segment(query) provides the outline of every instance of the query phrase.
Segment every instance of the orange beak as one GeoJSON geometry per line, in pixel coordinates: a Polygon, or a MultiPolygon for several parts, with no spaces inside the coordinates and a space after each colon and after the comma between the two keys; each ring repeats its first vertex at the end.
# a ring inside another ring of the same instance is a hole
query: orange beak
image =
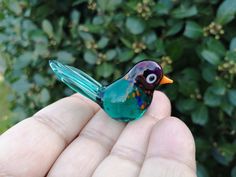
{"type": "Polygon", "coordinates": [[[164,75],[161,80],[159,84],[161,85],[164,84],[169,84],[173,83],[173,80],[172,80],[164,75]]]}

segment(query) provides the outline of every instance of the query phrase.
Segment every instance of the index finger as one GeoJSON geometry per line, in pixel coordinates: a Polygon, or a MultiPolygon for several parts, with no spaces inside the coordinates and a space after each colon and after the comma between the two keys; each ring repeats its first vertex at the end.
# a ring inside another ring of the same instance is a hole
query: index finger
{"type": "Polygon", "coordinates": [[[77,136],[80,131],[94,114],[98,111],[99,107],[94,103],[86,98],[78,94],[60,100],[48,106],[37,113],[32,117],[25,120],[19,123],[0,136],[0,176],[16,176],[20,177],[31,176],[37,177],[38,176],[44,176],[48,171],[54,162],[66,146],[77,136]]]}

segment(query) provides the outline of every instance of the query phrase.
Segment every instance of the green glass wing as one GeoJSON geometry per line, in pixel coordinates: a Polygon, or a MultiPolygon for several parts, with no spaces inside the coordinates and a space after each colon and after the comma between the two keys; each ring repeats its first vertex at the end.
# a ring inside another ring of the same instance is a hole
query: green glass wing
{"type": "Polygon", "coordinates": [[[69,66],[63,64],[58,61],[54,60],[50,60],[49,62],[50,66],[56,75],[58,79],[64,83],[68,86],[73,90],[82,94],[87,97],[96,102],[99,100],[100,100],[100,92],[103,87],[101,84],[88,75],[82,71],[73,67],[69,66]]]}

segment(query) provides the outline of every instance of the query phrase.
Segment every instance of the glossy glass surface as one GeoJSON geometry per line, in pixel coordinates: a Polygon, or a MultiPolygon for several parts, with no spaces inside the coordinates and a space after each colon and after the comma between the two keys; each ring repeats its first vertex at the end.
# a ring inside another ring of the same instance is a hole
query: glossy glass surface
{"type": "Polygon", "coordinates": [[[57,61],[54,60],[49,62],[52,69],[60,80],[69,86],[73,90],[82,94],[86,96],[99,104],[110,117],[119,121],[128,122],[132,120],[139,119],[145,112],[148,107],[151,103],[154,91],[161,81],[163,77],[163,72],[161,67],[156,62],[150,61],[143,61],[138,63],[123,77],[109,85],[107,87],[103,86],[88,75],[80,70],[73,67],[64,65],[57,61]]]}
{"type": "Polygon", "coordinates": [[[122,79],[119,80],[115,82],[106,88],[102,97],[103,109],[113,118],[120,121],[126,122],[140,118],[145,112],[147,107],[148,107],[151,102],[152,98],[152,96],[148,96],[139,88],[132,83],[122,78],[122,79]]]}

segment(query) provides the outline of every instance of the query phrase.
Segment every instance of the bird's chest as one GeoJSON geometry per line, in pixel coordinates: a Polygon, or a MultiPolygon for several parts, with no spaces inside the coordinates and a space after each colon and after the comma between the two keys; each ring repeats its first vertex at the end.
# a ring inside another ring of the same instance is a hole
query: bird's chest
{"type": "Polygon", "coordinates": [[[103,108],[109,115],[110,116],[115,119],[126,122],[136,119],[140,118],[144,113],[151,102],[151,97],[149,97],[140,89],[134,85],[126,81],[120,81],[106,88],[102,96],[103,108]]]}

